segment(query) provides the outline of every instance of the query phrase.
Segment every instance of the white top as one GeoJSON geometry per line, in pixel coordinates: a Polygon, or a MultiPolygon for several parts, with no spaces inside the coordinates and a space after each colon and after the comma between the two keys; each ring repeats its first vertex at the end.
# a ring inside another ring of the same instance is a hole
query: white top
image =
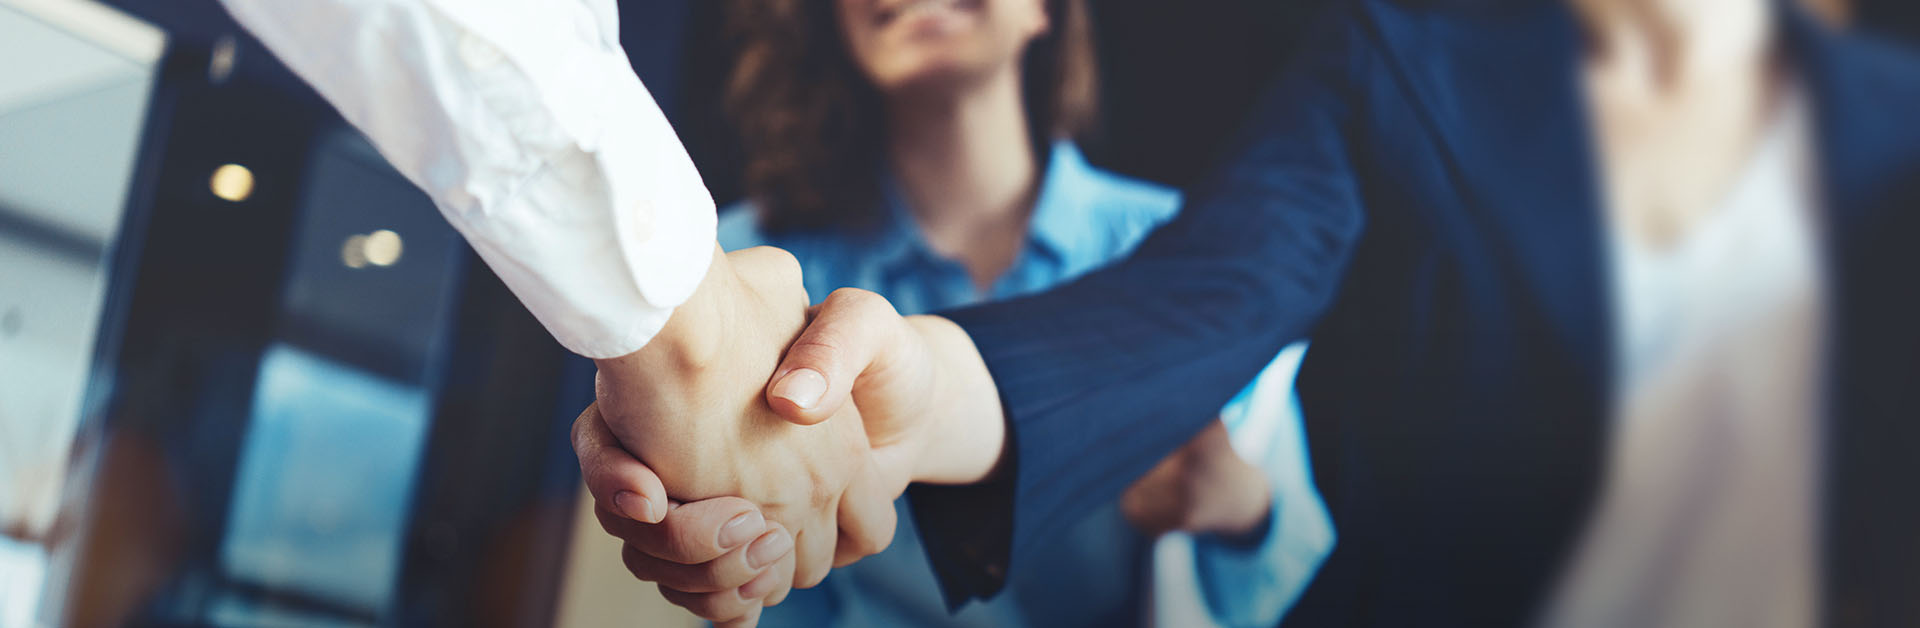
{"type": "Polygon", "coordinates": [[[1797,94],[1787,99],[1748,166],[1720,207],[1670,249],[1655,251],[1616,230],[1612,252],[1617,325],[1617,416],[1601,500],[1547,616],[1547,625],[1567,627],[1810,627],[1817,622],[1819,432],[1822,296],[1810,135],[1805,106],[1797,94]]]}
{"type": "Polygon", "coordinates": [[[614,0],[222,0],[232,15],[364,134],[388,161],[432,198],[443,214],[551,333],[570,350],[596,359],[624,355],[642,347],[701,282],[714,249],[714,202],[674,132],[631,68],[619,41],[614,0]]]}

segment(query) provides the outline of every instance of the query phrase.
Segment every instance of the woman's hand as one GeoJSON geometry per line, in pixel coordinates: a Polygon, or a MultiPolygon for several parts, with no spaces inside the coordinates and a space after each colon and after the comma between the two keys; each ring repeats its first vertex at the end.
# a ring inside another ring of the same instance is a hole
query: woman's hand
{"type": "Polygon", "coordinates": [[[1176,531],[1236,538],[1252,536],[1264,528],[1270,515],[1272,503],[1271,487],[1261,469],[1244,461],[1232,448],[1228,433],[1223,423],[1215,421],[1188,443],[1158,464],[1124,493],[1121,499],[1122,514],[1138,529],[1150,536],[1176,531]]]}
{"type": "Polygon", "coordinates": [[[767,404],[785,419],[799,425],[821,424],[853,407],[859,411],[880,475],[898,495],[911,482],[939,484],[971,484],[987,479],[998,469],[1004,452],[1006,426],[998,391],[971,338],[957,324],[937,316],[902,317],[884,297],[865,290],[842,288],[813,309],[808,326],[794,342],[767,387],[767,404]]]}

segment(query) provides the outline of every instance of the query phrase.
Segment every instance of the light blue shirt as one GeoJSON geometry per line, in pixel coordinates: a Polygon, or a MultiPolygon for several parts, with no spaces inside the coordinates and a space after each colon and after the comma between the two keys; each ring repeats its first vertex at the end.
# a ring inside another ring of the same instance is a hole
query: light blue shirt
{"type": "MultiPolygon", "coordinates": [[[[838,287],[857,287],[883,294],[904,314],[922,313],[1043,290],[1122,257],[1152,230],[1175,215],[1181,200],[1174,190],[1100,171],[1088,164],[1074,145],[1064,142],[1053,145],[1026,241],[1012,267],[986,292],[979,291],[962,265],[929,249],[900,191],[890,182],[884,187],[879,221],[867,227],[768,234],[762,231],[754,207],[742,202],[721,212],[718,240],[728,250],[768,244],[786,249],[799,260],[808,292],[816,304],[838,287]]],[[[1149,540],[1132,530],[1112,504],[1092,513],[1053,546],[1014,562],[1016,570],[999,596],[948,614],[904,499],[895,504],[902,521],[888,550],[832,573],[819,588],[794,591],[783,604],[765,611],[762,626],[1025,626],[1141,624],[1150,564],[1149,540]]],[[[1333,535],[1325,507],[1313,489],[1297,411],[1289,390],[1300,350],[1289,350],[1223,412],[1231,433],[1247,420],[1246,400],[1263,387],[1278,387],[1290,402],[1266,423],[1278,425],[1262,461],[1276,492],[1268,529],[1258,543],[1238,547],[1196,538],[1191,568],[1213,620],[1226,626],[1272,626],[1291,605],[1332,547],[1333,535]]]]}

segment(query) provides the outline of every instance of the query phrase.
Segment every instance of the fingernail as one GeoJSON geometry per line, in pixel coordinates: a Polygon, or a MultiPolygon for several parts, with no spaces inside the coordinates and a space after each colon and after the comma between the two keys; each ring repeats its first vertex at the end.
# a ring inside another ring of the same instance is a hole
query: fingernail
{"type": "Polygon", "coordinates": [[[804,409],[814,408],[827,391],[827,383],[823,375],[814,370],[803,368],[790,372],[776,384],[773,392],[775,397],[785,399],[804,409]]]}
{"type": "Polygon", "coordinates": [[[634,520],[649,523],[657,523],[658,519],[654,515],[653,507],[650,501],[639,494],[628,491],[621,491],[616,494],[614,500],[616,508],[625,516],[634,520]]]}
{"type": "Polygon", "coordinates": [[[738,594],[741,599],[752,600],[764,597],[772,592],[777,581],[776,573],[772,572],[765,572],[754,578],[748,583],[740,587],[738,594]]]}
{"type": "Polygon", "coordinates": [[[782,529],[776,529],[756,542],[748,549],[746,557],[750,568],[760,569],[777,561],[791,550],[793,546],[792,538],[782,529]]]}
{"type": "Polygon", "coordinates": [[[736,547],[753,539],[765,530],[764,520],[758,511],[750,511],[735,517],[724,524],[720,531],[718,539],[720,547],[725,548],[736,547]]]}

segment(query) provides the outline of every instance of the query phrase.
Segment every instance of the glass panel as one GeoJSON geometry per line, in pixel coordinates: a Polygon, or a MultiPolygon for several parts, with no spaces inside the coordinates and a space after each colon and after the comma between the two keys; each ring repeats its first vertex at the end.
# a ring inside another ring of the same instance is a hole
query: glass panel
{"type": "Polygon", "coordinates": [[[424,390],[382,378],[282,344],[264,354],[220,559],[229,578],[269,590],[292,591],[336,605],[378,614],[385,607],[394,581],[416,461],[428,423],[431,400],[424,390]]]}
{"type": "Polygon", "coordinates": [[[144,24],[94,3],[38,0],[0,0],[0,257],[0,628],[32,625],[48,565],[44,543],[55,527],[54,521],[80,417],[106,286],[106,253],[119,232],[163,35],[144,24]]]}

